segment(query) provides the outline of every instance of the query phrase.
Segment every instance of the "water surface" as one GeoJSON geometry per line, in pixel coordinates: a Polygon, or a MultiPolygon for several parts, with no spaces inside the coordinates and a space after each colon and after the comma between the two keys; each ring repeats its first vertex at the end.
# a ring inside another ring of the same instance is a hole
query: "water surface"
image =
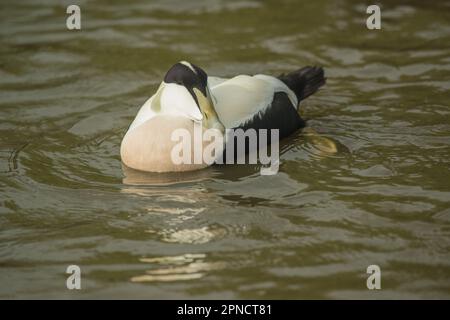
{"type": "Polygon", "coordinates": [[[5,298],[450,298],[450,285],[450,9],[448,1],[388,1],[382,7],[382,30],[368,30],[365,26],[367,2],[354,0],[328,1],[208,1],[203,4],[175,1],[79,1],[82,13],[82,31],[68,31],[65,26],[66,1],[1,1],[0,19],[0,297],[5,298]],[[278,74],[306,65],[321,65],[326,69],[327,85],[303,104],[302,112],[310,130],[296,134],[282,142],[280,172],[274,176],[260,176],[258,166],[221,166],[182,175],[151,175],[123,170],[119,155],[119,143],[141,104],[154,92],[169,66],[182,59],[202,66],[211,75],[228,76],[259,73],[278,74]],[[78,264],[82,271],[82,291],[68,291],[65,286],[67,265],[78,264]],[[382,271],[382,291],[369,291],[366,287],[366,266],[378,264],[382,271]],[[338,152],[329,153],[325,141],[333,141],[338,152]]]}

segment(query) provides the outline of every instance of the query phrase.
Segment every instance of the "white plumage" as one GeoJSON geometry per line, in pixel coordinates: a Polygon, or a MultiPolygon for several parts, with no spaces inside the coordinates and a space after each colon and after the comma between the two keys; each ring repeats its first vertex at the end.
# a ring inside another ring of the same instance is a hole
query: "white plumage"
{"type": "MultiPolygon", "coordinates": [[[[276,78],[271,76],[261,74],[253,76],[241,75],[229,79],[216,77],[208,77],[208,86],[212,95],[214,107],[223,125],[227,128],[233,128],[238,127],[256,115],[270,106],[275,92],[283,92],[287,94],[293,106],[297,107],[297,99],[293,91],[289,89],[286,85],[276,78]]],[[[130,127],[129,131],[148,120],[156,116],[163,114],[183,115],[195,121],[202,121],[202,116],[188,92],[178,85],[162,83],[156,93],[144,103],[130,127]]]]}
{"type": "Polygon", "coordinates": [[[247,76],[249,75],[240,75],[229,79],[209,77],[208,82],[212,94],[214,98],[214,106],[219,118],[226,128],[234,128],[244,124],[256,115],[271,106],[275,92],[283,92],[287,94],[294,108],[296,108],[298,103],[295,94],[286,85],[276,78],[271,76],[263,75],[247,76]]]}
{"type": "Polygon", "coordinates": [[[260,129],[280,129],[280,137],[286,136],[304,125],[304,121],[298,116],[297,109],[300,100],[315,92],[325,81],[322,68],[306,67],[279,78],[267,75],[259,74],[254,76],[240,75],[229,79],[217,77],[208,77],[203,70],[192,64],[183,61],[174,65],[167,73],[156,93],[144,103],[125,135],[121,145],[121,157],[125,165],[135,169],[147,171],[181,171],[199,169],[208,164],[178,166],[171,163],[169,152],[174,145],[169,132],[181,127],[193,133],[195,124],[200,124],[203,130],[215,128],[224,134],[225,129],[242,127],[260,129]]]}

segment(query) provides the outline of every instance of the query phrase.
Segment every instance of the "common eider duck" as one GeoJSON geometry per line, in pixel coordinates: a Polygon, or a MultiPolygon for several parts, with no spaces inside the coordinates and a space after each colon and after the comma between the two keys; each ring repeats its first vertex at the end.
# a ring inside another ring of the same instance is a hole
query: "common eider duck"
{"type": "MultiPolygon", "coordinates": [[[[181,61],[170,68],[155,94],[144,103],[122,140],[120,151],[122,162],[128,167],[138,170],[152,172],[170,172],[194,170],[203,168],[211,164],[203,162],[188,164],[176,164],[172,161],[171,152],[177,143],[170,137],[175,129],[183,128],[192,134],[200,126],[203,132],[208,129],[214,129],[225,135],[225,129],[278,129],[280,139],[305,126],[305,122],[300,116],[298,110],[300,102],[317,91],[325,82],[323,69],[319,67],[305,67],[277,77],[262,74],[252,75],[238,75],[230,79],[208,76],[204,70],[189,62],[181,61]]],[[[206,147],[207,141],[193,142],[199,143],[206,147]]]]}

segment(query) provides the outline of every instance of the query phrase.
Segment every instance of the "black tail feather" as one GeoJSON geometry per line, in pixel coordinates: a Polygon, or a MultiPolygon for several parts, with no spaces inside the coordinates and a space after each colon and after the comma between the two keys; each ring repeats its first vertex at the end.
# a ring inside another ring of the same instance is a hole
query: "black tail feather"
{"type": "Polygon", "coordinates": [[[324,76],[324,70],[320,67],[315,67],[308,66],[286,74],[282,74],[277,78],[284,82],[297,96],[299,102],[304,99],[316,92],[319,88],[325,84],[326,80],[324,76]]]}

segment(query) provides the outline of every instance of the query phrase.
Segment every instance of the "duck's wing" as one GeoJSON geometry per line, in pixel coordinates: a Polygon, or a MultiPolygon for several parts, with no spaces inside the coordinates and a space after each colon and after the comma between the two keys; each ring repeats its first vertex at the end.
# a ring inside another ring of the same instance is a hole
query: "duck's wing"
{"type": "Polygon", "coordinates": [[[207,80],[209,88],[211,88],[221,84],[222,83],[228,80],[229,80],[229,78],[225,78],[212,76],[208,76],[207,80]]]}
{"type": "Polygon", "coordinates": [[[215,108],[219,118],[226,128],[243,128],[266,129],[280,129],[280,137],[290,134],[301,126],[303,122],[299,116],[297,110],[298,101],[295,93],[277,78],[265,75],[257,75],[253,76],[241,75],[230,79],[222,79],[209,82],[212,96],[213,96],[215,108]]]}

